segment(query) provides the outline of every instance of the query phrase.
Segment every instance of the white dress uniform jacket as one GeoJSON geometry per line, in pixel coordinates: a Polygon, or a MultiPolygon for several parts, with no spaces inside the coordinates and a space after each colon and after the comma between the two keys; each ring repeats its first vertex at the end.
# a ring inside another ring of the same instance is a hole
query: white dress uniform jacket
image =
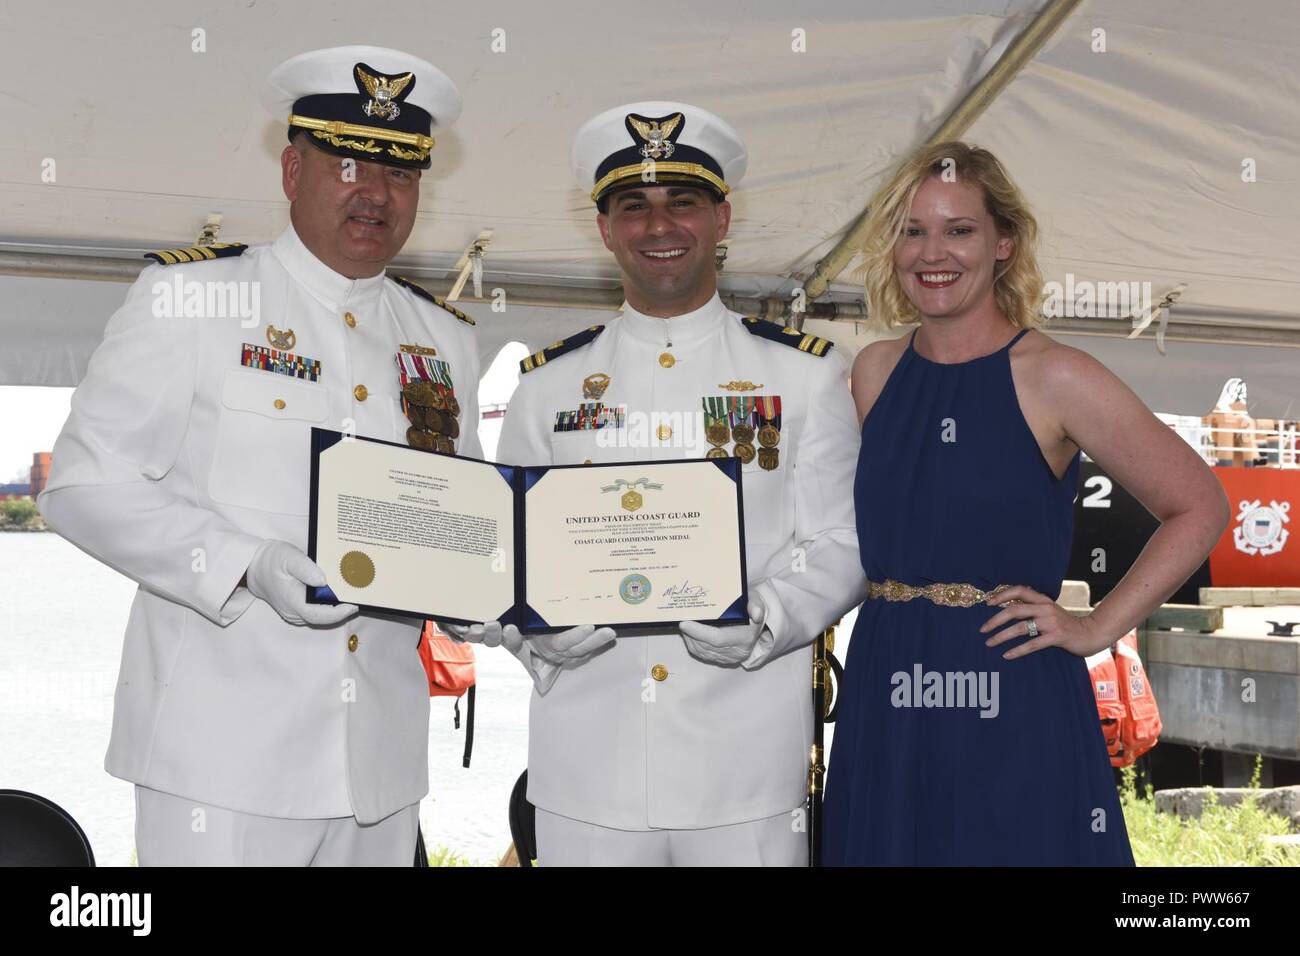
{"type": "Polygon", "coordinates": [[[54,530],[140,585],[127,625],[106,768],[111,774],[149,788],[252,814],[292,818],[353,816],[367,824],[418,801],[427,791],[428,687],[418,655],[420,620],[363,614],[330,629],[290,625],[238,583],[263,538],[307,548],[310,428],[316,426],[405,443],[397,359],[399,343],[433,347],[450,368],[462,412],[458,452],[481,457],[476,433],[479,365],[470,325],[382,275],[352,281],[315,258],[290,226],[273,244],[251,247],[238,258],[145,268],[106,327],[53,452],[52,473],[38,505],[54,530]],[[155,305],[180,276],[186,284],[255,283],[260,290],[260,319],[156,316],[155,305]],[[291,352],[321,363],[317,381],[245,365],[245,343],[268,348],[268,324],[295,336],[291,352]]]}
{"type": "Polygon", "coordinates": [[[521,378],[503,424],[498,459],[512,464],[571,464],[699,458],[710,448],[700,433],[703,397],[780,396],[781,418],[778,468],[765,471],[756,459],[742,468],[749,588],[765,602],[767,630],[745,666],[722,667],[692,658],[675,627],[653,636],[626,636],[582,665],[558,670],[529,652],[526,638],[520,656],[536,681],[530,709],[529,799],[542,810],[617,829],[689,829],[728,825],[789,812],[804,803],[812,732],[811,641],[864,596],[865,583],[857,547],[852,491],[860,439],[843,361],[832,351],[822,357],[757,336],[716,298],[693,313],[668,320],[648,317],[628,308],[588,345],[553,358],[521,378]],[[601,402],[628,407],[623,428],[557,432],[557,415],[583,404],[583,380],[597,372],[611,377],[601,402]],[[658,438],[660,423],[674,431],[665,441],[658,438]],[[670,368],[659,361],[664,352],[674,357],[670,368]],[[745,391],[725,389],[727,384],[755,386],[745,391]]]}

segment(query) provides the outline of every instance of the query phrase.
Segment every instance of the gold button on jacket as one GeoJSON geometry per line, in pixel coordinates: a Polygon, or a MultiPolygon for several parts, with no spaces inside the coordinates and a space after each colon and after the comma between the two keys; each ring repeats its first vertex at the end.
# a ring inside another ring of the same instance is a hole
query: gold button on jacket
{"type": "Polygon", "coordinates": [[[368,395],[367,387],[363,385],[357,385],[354,389],[354,396],[357,401],[365,401],[368,395]]]}
{"type": "Polygon", "coordinates": [[[347,645],[350,652],[355,652],[359,645],[359,637],[355,634],[351,634],[348,639],[347,645]]]}
{"type": "Polygon", "coordinates": [[[655,664],[652,668],[650,673],[654,680],[661,682],[666,680],[669,673],[667,668],[661,664],[655,664]]]}

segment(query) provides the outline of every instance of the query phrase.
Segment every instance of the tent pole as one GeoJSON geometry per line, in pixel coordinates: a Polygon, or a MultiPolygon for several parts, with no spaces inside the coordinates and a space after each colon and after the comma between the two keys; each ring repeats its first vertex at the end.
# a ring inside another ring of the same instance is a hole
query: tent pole
{"type": "MultiPolygon", "coordinates": [[[[1025,65],[1033,59],[1041,48],[1079,4],[1081,0],[1050,0],[1016,38],[989,71],[963,98],[936,131],[917,147],[918,151],[932,144],[960,138],[1025,65]]],[[[826,256],[817,263],[812,273],[802,285],[809,301],[821,297],[863,246],[869,210],[865,208],[849,230],[826,256]]]]}

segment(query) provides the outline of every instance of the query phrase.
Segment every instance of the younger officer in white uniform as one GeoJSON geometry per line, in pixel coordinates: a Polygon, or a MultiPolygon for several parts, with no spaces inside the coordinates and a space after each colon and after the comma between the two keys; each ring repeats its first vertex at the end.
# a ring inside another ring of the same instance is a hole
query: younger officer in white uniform
{"type": "Polygon", "coordinates": [[[812,728],[810,642],[863,596],[851,495],[859,437],[844,364],[827,341],[729,312],[716,294],[716,242],[725,237],[731,209],[724,197],[745,171],[745,148],[731,128],[708,112],[680,103],[648,102],[619,107],[595,117],[578,132],[573,154],[578,176],[599,206],[601,235],[622,266],[627,306],[607,327],[587,330],[527,358],[500,435],[499,460],[518,464],[573,464],[732,455],[741,458],[751,624],[719,628],[688,622],[659,634],[616,637],[610,629],[581,628],[559,635],[523,638],[507,627],[505,639],[537,681],[530,714],[529,798],[537,807],[538,858],[542,865],[807,864],[806,835],[802,820],[812,728]]]}
{"type": "Polygon", "coordinates": [[[461,101],[451,81],[430,64],[403,53],[368,46],[308,52],[273,72],[266,101],[290,130],[281,165],[293,223],[271,245],[192,248],[156,253],[110,321],[73,400],[39,507],[55,531],[140,584],[127,627],[106,770],[137,785],[137,847],[140,864],[411,864],[421,798],[427,791],[428,687],[417,652],[421,621],[305,603],[306,586],[335,579],[338,568],[319,568],[306,556],[311,426],[480,454],[476,433],[479,366],[469,319],[418,288],[385,277],[383,270],[408,237],[418,203],[419,170],[429,168],[430,127],[455,121],[461,101]],[[435,433],[406,419],[401,386],[424,377],[459,413],[435,433]]]}

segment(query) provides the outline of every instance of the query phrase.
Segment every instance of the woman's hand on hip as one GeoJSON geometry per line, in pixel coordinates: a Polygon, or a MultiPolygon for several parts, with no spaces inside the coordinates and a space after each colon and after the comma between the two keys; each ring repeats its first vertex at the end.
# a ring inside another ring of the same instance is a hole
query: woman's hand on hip
{"type": "Polygon", "coordinates": [[[980,627],[980,633],[987,634],[1004,627],[986,641],[986,646],[994,647],[1016,638],[1027,636],[1031,638],[1003,654],[1004,659],[1009,660],[1024,656],[1047,647],[1058,646],[1080,657],[1088,657],[1115,642],[1107,636],[1099,634],[1089,618],[1075,616],[1048,597],[1027,586],[1019,585],[1006,588],[986,600],[986,604],[1000,606],[1001,610],[980,627]]]}

